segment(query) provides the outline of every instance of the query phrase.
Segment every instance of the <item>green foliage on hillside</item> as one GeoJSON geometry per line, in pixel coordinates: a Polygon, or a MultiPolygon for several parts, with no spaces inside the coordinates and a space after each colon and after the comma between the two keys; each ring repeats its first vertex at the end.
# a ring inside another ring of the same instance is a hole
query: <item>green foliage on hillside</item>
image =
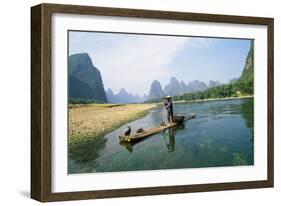
{"type": "Polygon", "coordinates": [[[204,91],[201,91],[193,93],[187,93],[183,95],[178,96],[174,96],[174,101],[181,100],[189,101],[196,100],[213,99],[218,98],[237,97],[241,96],[252,95],[253,93],[253,82],[251,81],[237,81],[237,82],[216,87],[210,88],[204,91]]]}
{"type": "Polygon", "coordinates": [[[248,82],[249,81],[253,81],[254,79],[254,43],[252,39],[250,49],[247,56],[246,61],[242,74],[240,78],[240,81],[244,81],[248,82]]]}

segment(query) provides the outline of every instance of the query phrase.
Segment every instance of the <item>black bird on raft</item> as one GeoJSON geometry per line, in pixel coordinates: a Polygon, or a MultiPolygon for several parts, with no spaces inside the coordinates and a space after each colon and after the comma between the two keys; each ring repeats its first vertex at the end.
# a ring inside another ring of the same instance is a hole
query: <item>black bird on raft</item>
{"type": "Polygon", "coordinates": [[[160,126],[165,126],[165,124],[166,126],[165,121],[162,121],[160,124],[160,126]]]}
{"type": "Polygon", "coordinates": [[[127,136],[129,136],[131,132],[131,127],[129,125],[125,131],[124,130],[124,135],[127,136]]]}
{"type": "Polygon", "coordinates": [[[144,131],[144,129],[143,128],[139,128],[136,132],[137,133],[143,133],[144,131]]]}

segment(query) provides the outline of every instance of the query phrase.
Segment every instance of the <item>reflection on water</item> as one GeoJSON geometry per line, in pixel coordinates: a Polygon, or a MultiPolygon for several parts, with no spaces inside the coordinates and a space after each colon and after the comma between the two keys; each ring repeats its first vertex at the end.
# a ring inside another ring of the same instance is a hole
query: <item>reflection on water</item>
{"type": "Polygon", "coordinates": [[[169,130],[168,135],[168,141],[166,141],[165,137],[164,140],[165,140],[168,151],[169,152],[173,152],[175,149],[175,135],[173,130],[175,129],[172,128],[167,129],[169,130]]]}
{"type": "Polygon", "coordinates": [[[132,133],[135,133],[137,129],[141,127],[145,129],[159,126],[160,122],[166,118],[165,111],[160,107],[154,109],[145,117],[129,123],[106,135],[103,139],[103,143],[99,148],[88,146],[84,148],[86,150],[81,154],[88,157],[76,157],[75,154],[70,157],[69,168],[69,173],[98,172],[129,171],[142,170],[164,169],[187,168],[209,167],[243,165],[253,165],[254,161],[253,152],[253,98],[248,99],[217,101],[197,103],[183,104],[175,104],[174,113],[177,114],[187,115],[193,112],[197,114],[196,118],[185,122],[182,126],[168,129],[167,130],[153,135],[136,144],[119,144],[119,137],[129,124],[132,129],[132,133]],[[92,153],[91,149],[98,151],[98,156],[86,156],[92,153]]]}
{"type": "Polygon", "coordinates": [[[175,149],[175,140],[176,142],[175,135],[175,131],[177,130],[184,129],[184,125],[180,125],[176,127],[174,127],[167,129],[167,134],[166,136],[164,132],[163,134],[164,140],[166,144],[167,150],[169,152],[173,152],[175,149]]]}

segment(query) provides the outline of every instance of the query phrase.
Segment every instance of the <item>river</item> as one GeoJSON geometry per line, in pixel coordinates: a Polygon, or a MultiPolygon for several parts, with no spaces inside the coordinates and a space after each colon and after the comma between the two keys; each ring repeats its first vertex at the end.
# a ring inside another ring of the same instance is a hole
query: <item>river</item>
{"type": "Polygon", "coordinates": [[[68,164],[69,173],[115,172],[120,171],[154,170],[165,169],[190,168],[228,166],[247,165],[253,165],[254,161],[253,144],[254,146],[253,123],[253,98],[247,98],[245,99],[224,100],[204,102],[174,104],[174,114],[178,114],[187,115],[191,113],[197,113],[196,118],[187,121],[181,126],[153,135],[134,145],[120,145],[118,136],[122,134],[128,125],[130,125],[133,133],[140,127],[145,129],[159,126],[160,122],[166,118],[165,110],[160,106],[150,111],[148,115],[142,118],[124,125],[103,137],[102,142],[97,155],[90,159],[91,153],[96,151],[92,151],[90,147],[85,147],[87,151],[79,155],[84,155],[85,157],[76,156],[69,158],[68,164]]]}

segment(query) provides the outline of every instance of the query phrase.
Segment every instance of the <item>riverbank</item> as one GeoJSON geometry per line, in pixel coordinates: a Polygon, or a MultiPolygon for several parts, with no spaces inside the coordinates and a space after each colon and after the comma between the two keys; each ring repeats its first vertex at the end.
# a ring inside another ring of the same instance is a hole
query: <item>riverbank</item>
{"type": "Polygon", "coordinates": [[[126,123],[137,119],[146,115],[150,109],[156,107],[156,104],[83,104],[79,105],[69,105],[69,144],[70,148],[76,145],[81,143],[86,142],[97,137],[103,136],[117,128],[126,123]]]}
{"type": "Polygon", "coordinates": [[[246,96],[234,97],[218,98],[203,99],[202,101],[201,99],[195,100],[191,100],[187,101],[183,100],[177,101],[173,101],[173,103],[192,103],[201,102],[216,101],[230,100],[239,99],[252,98],[255,96],[253,95],[248,95],[246,96]]]}

